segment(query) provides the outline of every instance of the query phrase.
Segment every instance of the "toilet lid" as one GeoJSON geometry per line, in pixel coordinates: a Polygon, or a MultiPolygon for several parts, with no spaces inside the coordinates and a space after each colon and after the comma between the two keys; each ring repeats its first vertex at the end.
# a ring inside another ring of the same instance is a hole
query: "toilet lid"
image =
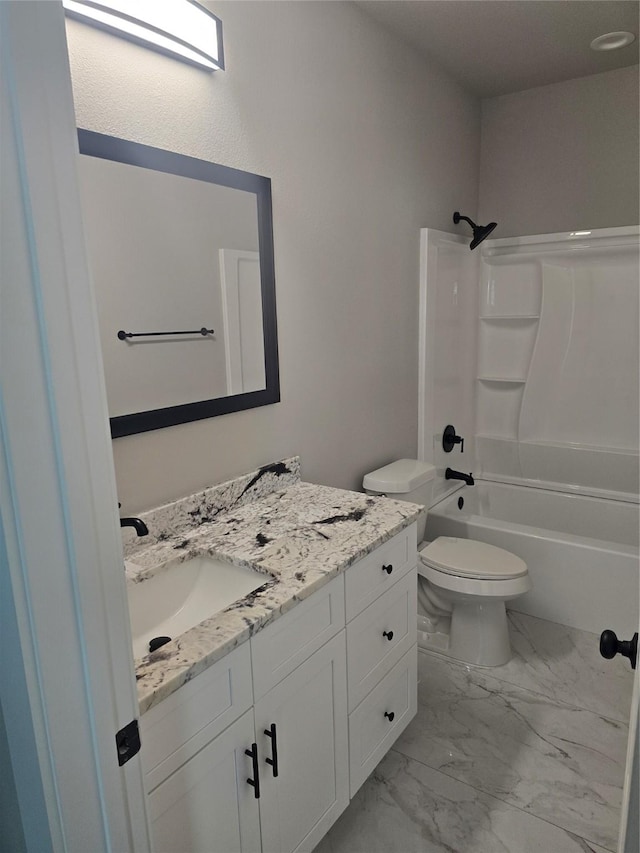
{"type": "Polygon", "coordinates": [[[494,580],[520,577],[527,573],[527,565],[522,559],[504,549],[474,540],[445,537],[440,537],[421,549],[419,553],[420,559],[424,564],[448,574],[462,577],[494,580]]]}

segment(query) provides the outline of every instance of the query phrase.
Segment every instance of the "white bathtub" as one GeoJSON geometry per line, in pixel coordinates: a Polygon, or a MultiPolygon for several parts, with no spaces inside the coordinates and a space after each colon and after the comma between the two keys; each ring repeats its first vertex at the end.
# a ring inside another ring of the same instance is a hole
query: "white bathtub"
{"type": "Polygon", "coordinates": [[[466,486],[430,508],[427,522],[426,539],[431,540],[441,535],[477,539],[509,550],[526,561],[533,584],[533,590],[510,604],[513,609],[546,619],[596,633],[610,627],[623,639],[629,639],[638,628],[639,572],[638,534],[639,530],[639,508],[637,503],[571,494],[529,487],[477,480],[475,486],[466,486]],[[457,507],[460,497],[465,501],[462,508],[457,507]]]}

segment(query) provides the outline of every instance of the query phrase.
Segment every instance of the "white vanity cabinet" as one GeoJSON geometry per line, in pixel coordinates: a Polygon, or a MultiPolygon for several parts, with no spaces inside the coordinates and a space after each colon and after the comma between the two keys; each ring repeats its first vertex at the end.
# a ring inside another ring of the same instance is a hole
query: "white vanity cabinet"
{"type": "Polygon", "coordinates": [[[345,574],[349,729],[350,793],[352,797],[417,712],[417,527],[413,524],[350,568],[345,574]]]}
{"type": "Polygon", "coordinates": [[[416,528],[413,524],[324,586],[150,710],[141,719],[142,759],[145,772],[153,848],[158,853],[261,853],[302,853],[313,849],[348,804],[351,797],[416,712],[416,528]]]}
{"type": "Polygon", "coordinates": [[[255,742],[250,650],[246,642],[161,702],[141,718],[140,727],[145,784],[148,795],[148,811],[154,853],[175,853],[179,851],[198,853],[260,851],[259,805],[253,788],[245,781],[252,776],[252,759],[244,753],[255,742]]]}
{"type": "Polygon", "coordinates": [[[252,711],[247,711],[242,717],[202,748],[149,794],[148,810],[151,827],[154,853],[176,853],[180,851],[235,853],[260,850],[260,826],[258,802],[246,781],[252,772],[252,763],[245,751],[253,741],[254,723],[252,711]]]}
{"type": "Polygon", "coordinates": [[[311,851],[349,803],[347,720],[346,713],[346,676],[344,630],[331,640],[255,705],[255,722],[261,748],[261,787],[260,810],[263,853],[290,853],[294,851],[311,851]],[[273,748],[275,743],[277,760],[269,766],[264,761],[274,759],[273,748]],[[278,776],[273,775],[276,763],[278,776]]]}
{"type": "Polygon", "coordinates": [[[344,583],[342,574],[272,624],[150,710],[141,720],[142,759],[145,772],[154,853],[277,853],[312,850],[349,802],[344,583]]]}
{"type": "Polygon", "coordinates": [[[251,639],[256,731],[260,755],[262,848],[265,853],[289,853],[312,850],[349,802],[349,783],[344,595],[344,576],[340,575],[251,639]]]}

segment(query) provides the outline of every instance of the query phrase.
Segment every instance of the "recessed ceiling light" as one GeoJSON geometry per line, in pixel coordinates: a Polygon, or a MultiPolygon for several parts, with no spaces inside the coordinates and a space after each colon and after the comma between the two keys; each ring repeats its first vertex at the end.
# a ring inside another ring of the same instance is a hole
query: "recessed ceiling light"
{"type": "Polygon", "coordinates": [[[604,34],[594,39],[590,45],[591,49],[598,51],[606,51],[618,49],[626,46],[630,44],[636,39],[634,33],[623,31],[617,31],[604,34]]]}

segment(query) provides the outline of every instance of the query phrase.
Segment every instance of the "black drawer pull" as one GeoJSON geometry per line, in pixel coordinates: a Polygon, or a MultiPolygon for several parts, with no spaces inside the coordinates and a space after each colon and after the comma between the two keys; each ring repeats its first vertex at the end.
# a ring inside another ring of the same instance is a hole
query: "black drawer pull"
{"type": "Polygon", "coordinates": [[[272,766],[272,772],[274,778],[278,777],[278,761],[277,746],[276,723],[271,724],[269,729],[264,729],[264,734],[271,739],[272,758],[265,758],[266,763],[272,766]]]}
{"type": "Polygon", "coordinates": [[[394,712],[385,712],[384,715],[384,717],[388,718],[389,722],[393,722],[395,716],[394,712]]]}
{"type": "Polygon", "coordinates": [[[393,570],[393,565],[391,564],[387,564],[389,565],[383,565],[381,569],[389,575],[391,574],[393,570]]]}
{"type": "Polygon", "coordinates": [[[392,641],[394,634],[395,633],[391,630],[392,631],[383,631],[383,637],[386,637],[388,641],[392,641]]]}
{"type": "Polygon", "coordinates": [[[253,743],[250,749],[245,749],[245,755],[251,757],[252,761],[253,779],[249,778],[245,781],[254,788],[254,795],[256,799],[260,798],[260,789],[259,774],[258,759],[257,744],[253,743]]]}

